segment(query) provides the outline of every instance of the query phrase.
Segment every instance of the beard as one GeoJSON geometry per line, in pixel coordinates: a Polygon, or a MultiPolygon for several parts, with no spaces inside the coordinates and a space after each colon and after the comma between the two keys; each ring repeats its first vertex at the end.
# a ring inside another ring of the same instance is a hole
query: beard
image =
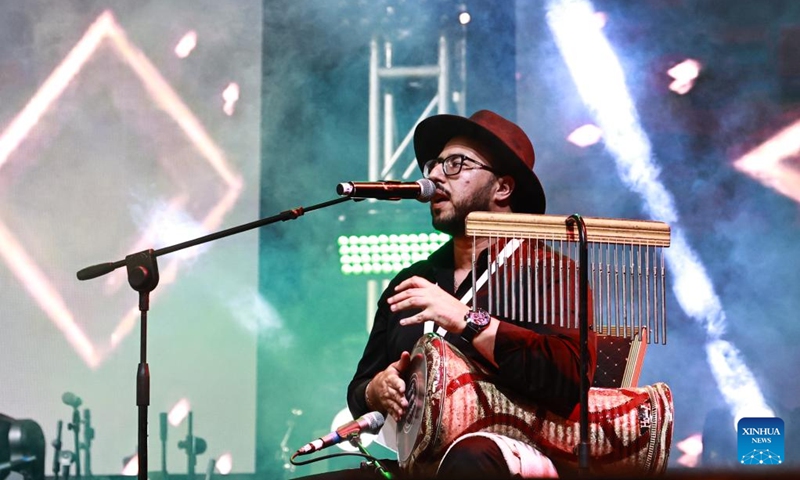
{"type": "Polygon", "coordinates": [[[487,182],[482,188],[469,197],[458,200],[454,200],[451,196],[449,200],[452,206],[452,211],[435,213],[433,204],[431,205],[432,223],[433,227],[437,230],[455,237],[465,235],[465,221],[468,214],[474,211],[489,211],[491,203],[491,192],[492,182],[487,182]]]}

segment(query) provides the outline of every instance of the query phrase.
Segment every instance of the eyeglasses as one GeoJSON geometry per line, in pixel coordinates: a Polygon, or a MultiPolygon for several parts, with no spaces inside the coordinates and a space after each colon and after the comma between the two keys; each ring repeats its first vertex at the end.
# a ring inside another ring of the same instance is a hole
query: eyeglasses
{"type": "Polygon", "coordinates": [[[439,164],[442,164],[443,171],[446,176],[457,176],[468,162],[467,169],[481,169],[489,171],[493,173],[498,174],[496,170],[465,155],[461,154],[455,154],[442,158],[437,158],[429,160],[424,164],[423,171],[423,177],[428,178],[433,169],[439,164]]]}

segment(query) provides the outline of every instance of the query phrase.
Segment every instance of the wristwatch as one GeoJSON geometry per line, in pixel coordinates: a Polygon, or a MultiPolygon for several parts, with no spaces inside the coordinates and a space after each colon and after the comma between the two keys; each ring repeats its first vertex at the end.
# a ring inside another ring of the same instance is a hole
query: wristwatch
{"type": "Polygon", "coordinates": [[[478,309],[469,311],[465,316],[466,325],[461,335],[462,339],[471,344],[475,336],[488,327],[491,321],[491,318],[488,312],[479,308],[478,309]]]}

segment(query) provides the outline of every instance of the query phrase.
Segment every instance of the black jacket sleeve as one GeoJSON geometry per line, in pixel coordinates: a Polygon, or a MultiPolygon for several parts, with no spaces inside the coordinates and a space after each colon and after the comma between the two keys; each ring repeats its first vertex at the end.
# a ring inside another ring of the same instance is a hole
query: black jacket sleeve
{"type": "Polygon", "coordinates": [[[404,270],[395,277],[383,293],[378,303],[377,310],[370,333],[361,358],[347,390],[347,398],[348,406],[355,419],[369,411],[365,397],[365,389],[370,380],[377,374],[399,359],[403,351],[411,351],[419,338],[423,335],[424,329],[423,325],[405,326],[399,325],[399,319],[418,313],[417,309],[394,313],[390,310],[387,299],[394,294],[394,287],[406,279],[416,275],[431,279],[432,275],[428,262],[419,262],[404,270]]]}
{"type": "MultiPolygon", "coordinates": [[[[574,301],[576,284],[569,281],[561,282],[561,276],[557,274],[538,277],[533,288],[538,289],[538,316],[541,322],[500,322],[495,341],[494,355],[502,382],[526,397],[541,402],[560,413],[570,412],[580,401],[580,348],[579,311],[574,301]]],[[[593,322],[591,292],[587,311],[589,327],[589,357],[587,375],[591,385],[596,363],[596,336],[591,329],[593,322]]],[[[576,271],[573,261],[552,251],[545,251],[546,265],[563,263],[555,270],[576,271]]]]}
{"type": "Polygon", "coordinates": [[[369,411],[365,396],[365,389],[370,380],[378,373],[388,367],[395,359],[388,359],[387,339],[388,306],[382,299],[375,317],[374,323],[362,356],[353,378],[348,386],[347,393],[347,403],[353,417],[357,418],[369,411]]]}
{"type": "MultiPolygon", "coordinates": [[[[538,402],[562,415],[567,416],[579,402],[580,394],[580,366],[579,333],[574,329],[547,327],[539,328],[535,331],[506,322],[501,322],[497,331],[494,354],[498,369],[498,374],[504,385],[527,398],[538,402]]],[[[589,349],[590,357],[588,374],[590,382],[593,375],[596,358],[595,344],[596,340],[594,333],[590,331],[589,340],[589,349]]]]}

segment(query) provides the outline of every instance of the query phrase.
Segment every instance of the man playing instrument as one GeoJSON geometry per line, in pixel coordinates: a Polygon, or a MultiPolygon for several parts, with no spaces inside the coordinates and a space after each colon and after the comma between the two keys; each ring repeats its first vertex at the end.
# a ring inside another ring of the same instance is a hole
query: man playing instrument
{"type": "MultiPolygon", "coordinates": [[[[409,406],[404,377],[408,372],[411,349],[424,333],[437,329],[451,345],[492,372],[500,384],[530,401],[567,416],[576,410],[580,395],[580,358],[578,329],[536,323],[487,313],[489,307],[477,292],[472,306],[460,301],[472,288],[473,253],[486,258],[487,239],[476,242],[465,234],[465,218],[474,211],[530,213],[543,214],[546,206],[544,191],[533,169],[535,158],[532,143],[519,126],[492,112],[483,110],[468,118],[451,115],[437,115],[422,121],[415,131],[414,146],[422,174],[436,184],[436,193],[430,205],[433,227],[453,238],[424,261],[414,264],[397,275],[380,298],[374,324],[355,374],[348,388],[348,404],[354,418],[371,411],[378,411],[399,421],[409,406]]],[[[554,463],[534,446],[495,433],[477,433],[462,436],[452,445],[436,468],[442,478],[514,478],[558,476],[554,463]]],[[[539,277],[531,286],[545,295],[561,295],[564,287],[539,277]]],[[[595,366],[595,337],[590,332],[590,380],[595,366]]],[[[544,252],[548,259],[566,262],[555,251],[544,252]]],[[[564,316],[576,316],[575,309],[568,304],[564,316]]]]}

